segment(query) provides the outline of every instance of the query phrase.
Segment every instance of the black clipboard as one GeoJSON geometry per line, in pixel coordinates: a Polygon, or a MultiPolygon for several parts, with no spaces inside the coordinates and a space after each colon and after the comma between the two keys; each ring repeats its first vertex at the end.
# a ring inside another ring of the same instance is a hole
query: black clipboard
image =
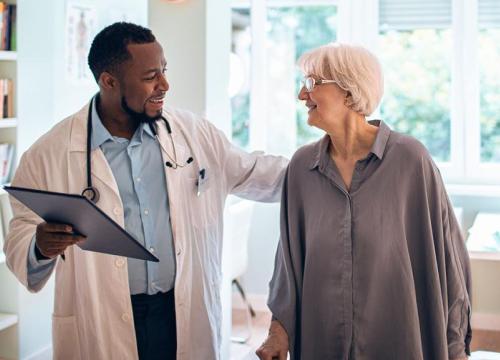
{"type": "Polygon", "coordinates": [[[30,209],[47,222],[63,223],[72,225],[75,232],[87,237],[85,241],[78,245],[81,249],[91,251],[150,261],[159,262],[158,258],[152,254],[142,245],[93,203],[81,195],[60,193],[26,188],[5,186],[4,189],[11,195],[30,209]]]}

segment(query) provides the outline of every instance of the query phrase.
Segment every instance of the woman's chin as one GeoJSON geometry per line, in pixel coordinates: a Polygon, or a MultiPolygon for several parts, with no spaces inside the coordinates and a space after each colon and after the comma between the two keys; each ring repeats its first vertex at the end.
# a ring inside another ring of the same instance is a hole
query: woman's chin
{"type": "Polygon", "coordinates": [[[307,124],[310,126],[317,126],[318,122],[316,117],[312,115],[310,115],[307,120],[307,124]]]}

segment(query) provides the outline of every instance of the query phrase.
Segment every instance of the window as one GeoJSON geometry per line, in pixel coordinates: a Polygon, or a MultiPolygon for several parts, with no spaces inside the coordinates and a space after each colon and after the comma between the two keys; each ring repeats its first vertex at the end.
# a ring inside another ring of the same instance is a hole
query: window
{"type": "Polygon", "coordinates": [[[270,6],[267,11],[268,20],[267,35],[268,42],[267,49],[269,70],[268,75],[270,91],[269,95],[273,98],[270,105],[271,110],[270,117],[283,117],[282,124],[288,124],[294,131],[288,133],[292,138],[292,149],[318,139],[323,132],[307,125],[307,109],[302,102],[297,99],[301,86],[301,82],[303,75],[296,65],[300,56],[306,52],[320,46],[336,40],[336,24],[337,14],[335,6],[311,6],[299,5],[282,7],[278,6],[270,6]],[[296,119],[295,123],[291,125],[289,119],[296,119]]]}
{"type": "Polygon", "coordinates": [[[485,1],[478,2],[478,23],[479,27],[478,42],[479,75],[480,91],[480,123],[481,149],[480,154],[481,162],[494,163],[500,163],[500,56],[500,6],[499,2],[485,1]]]}
{"type": "Polygon", "coordinates": [[[393,129],[413,136],[422,141],[435,159],[441,162],[449,162],[451,149],[451,68],[452,62],[451,1],[439,1],[434,3],[414,4],[410,1],[382,0],[380,6],[380,23],[379,56],[383,66],[385,75],[385,94],[380,108],[381,116],[393,129]]]}
{"type": "Polygon", "coordinates": [[[248,147],[249,139],[250,103],[250,87],[251,73],[250,69],[251,53],[250,9],[247,6],[242,8],[232,8],[232,39],[230,59],[230,76],[229,93],[231,100],[232,126],[232,141],[243,148],[248,147]]]}
{"type": "Polygon", "coordinates": [[[280,154],[291,155],[297,147],[319,138],[322,132],[307,125],[307,110],[297,98],[301,75],[296,67],[296,61],[305,51],[333,41],[350,42],[363,45],[376,53],[383,65],[385,76],[385,93],[376,115],[384,120],[395,130],[414,136],[426,146],[437,163],[446,182],[456,184],[498,184],[500,180],[500,62],[500,1],[488,0],[379,0],[376,5],[359,0],[232,0],[236,12],[247,17],[247,22],[238,30],[233,26],[233,51],[237,52],[245,65],[245,83],[232,100],[234,132],[235,138],[250,149],[261,149],[280,154]],[[235,42],[236,32],[247,34],[235,42]]]}
{"type": "Polygon", "coordinates": [[[298,59],[304,52],[336,40],[337,16],[337,7],[334,1],[305,1],[291,0],[286,2],[270,0],[254,0],[251,4],[244,1],[233,1],[232,18],[232,64],[230,85],[233,133],[233,142],[250,150],[263,149],[274,153],[290,156],[298,146],[318,139],[323,132],[307,125],[307,110],[302,102],[297,99],[302,75],[296,65],[298,59]]]}

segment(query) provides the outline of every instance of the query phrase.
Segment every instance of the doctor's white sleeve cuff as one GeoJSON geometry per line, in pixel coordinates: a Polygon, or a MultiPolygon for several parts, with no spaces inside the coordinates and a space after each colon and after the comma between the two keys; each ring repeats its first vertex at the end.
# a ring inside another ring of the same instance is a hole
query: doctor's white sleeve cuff
{"type": "Polygon", "coordinates": [[[56,264],[56,259],[37,260],[35,252],[35,248],[36,238],[34,234],[33,236],[28,253],[28,257],[27,261],[28,267],[28,282],[29,286],[33,288],[50,274],[52,267],[56,264]]]}

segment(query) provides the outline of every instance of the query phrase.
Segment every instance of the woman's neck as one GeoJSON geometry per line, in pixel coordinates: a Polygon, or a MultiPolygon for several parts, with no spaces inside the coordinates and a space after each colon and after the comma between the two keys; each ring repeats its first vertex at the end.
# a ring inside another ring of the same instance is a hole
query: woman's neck
{"type": "Polygon", "coordinates": [[[378,129],[379,128],[368,123],[363,115],[354,112],[350,112],[345,117],[343,121],[332,122],[332,126],[327,131],[328,135],[330,136],[331,142],[330,152],[333,157],[345,160],[352,159],[358,160],[367,156],[371,149],[375,140],[378,129]]]}

